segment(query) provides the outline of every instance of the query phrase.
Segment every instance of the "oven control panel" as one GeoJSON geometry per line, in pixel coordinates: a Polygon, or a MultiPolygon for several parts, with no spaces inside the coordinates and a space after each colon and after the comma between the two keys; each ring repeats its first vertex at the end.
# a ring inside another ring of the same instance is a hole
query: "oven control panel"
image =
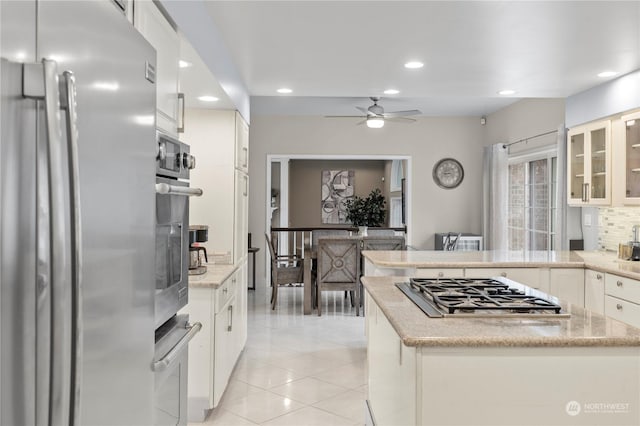
{"type": "Polygon", "coordinates": [[[157,141],[156,170],[156,175],[173,178],[182,179],[189,179],[189,171],[195,168],[196,160],[194,156],[190,154],[188,145],[178,140],[164,134],[158,133],[157,141]]]}

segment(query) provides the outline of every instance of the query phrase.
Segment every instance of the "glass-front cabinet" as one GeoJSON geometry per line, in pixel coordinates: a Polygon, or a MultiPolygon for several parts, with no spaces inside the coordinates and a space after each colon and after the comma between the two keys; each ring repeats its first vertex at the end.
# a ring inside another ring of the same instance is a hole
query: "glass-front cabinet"
{"type": "Polygon", "coordinates": [[[621,118],[624,125],[624,156],[625,178],[625,195],[624,204],[640,204],[640,112],[636,112],[631,114],[623,116],[621,118]]]}
{"type": "Polygon", "coordinates": [[[568,165],[568,205],[607,205],[611,203],[611,127],[610,120],[591,123],[571,129],[568,133],[567,155],[568,165]]]}

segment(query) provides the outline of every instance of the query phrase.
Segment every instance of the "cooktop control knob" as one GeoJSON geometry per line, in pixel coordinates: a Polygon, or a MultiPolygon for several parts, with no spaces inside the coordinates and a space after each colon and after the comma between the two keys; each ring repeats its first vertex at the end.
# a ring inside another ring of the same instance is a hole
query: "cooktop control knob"
{"type": "Polygon", "coordinates": [[[196,165],[196,161],[194,156],[190,155],[191,154],[184,153],[183,156],[183,164],[184,168],[190,169],[194,169],[196,165]]]}

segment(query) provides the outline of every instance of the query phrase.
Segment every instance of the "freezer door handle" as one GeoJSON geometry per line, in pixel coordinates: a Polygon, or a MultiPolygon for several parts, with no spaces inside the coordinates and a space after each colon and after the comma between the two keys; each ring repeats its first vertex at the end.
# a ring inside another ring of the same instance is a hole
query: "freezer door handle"
{"type": "Polygon", "coordinates": [[[154,362],[152,365],[152,370],[155,372],[163,371],[167,369],[177,357],[181,351],[182,351],[201,329],[203,325],[199,322],[196,323],[186,328],[189,330],[171,349],[166,355],[159,360],[154,362]]]}
{"type": "Polygon", "coordinates": [[[71,425],[80,424],[79,411],[82,357],[82,282],[81,278],[82,262],[81,242],[82,238],[81,223],[81,210],[79,178],[77,112],[75,76],[69,71],[64,71],[60,85],[60,101],[66,117],[66,126],[68,161],[71,226],[70,231],[72,283],[71,293],[72,301],[71,306],[72,352],[74,361],[72,365],[71,388],[71,425]]]}
{"type": "Polygon", "coordinates": [[[173,195],[196,196],[200,196],[203,194],[203,190],[199,188],[193,188],[183,187],[171,185],[164,183],[156,183],[156,193],[164,195],[173,195]]]}
{"type": "Polygon", "coordinates": [[[59,78],[57,72],[57,63],[52,60],[44,59],[39,63],[23,64],[23,96],[43,101],[45,116],[46,140],[46,190],[49,197],[41,197],[48,201],[49,220],[49,233],[48,257],[38,260],[45,263],[44,268],[49,264],[51,269],[49,290],[45,292],[51,307],[50,339],[51,349],[50,368],[49,424],[70,424],[70,411],[71,373],[73,366],[71,347],[72,338],[69,309],[71,298],[71,289],[68,283],[71,282],[70,235],[67,225],[68,206],[65,202],[65,190],[68,186],[69,178],[65,165],[65,149],[63,145],[60,118],[59,78]]]}

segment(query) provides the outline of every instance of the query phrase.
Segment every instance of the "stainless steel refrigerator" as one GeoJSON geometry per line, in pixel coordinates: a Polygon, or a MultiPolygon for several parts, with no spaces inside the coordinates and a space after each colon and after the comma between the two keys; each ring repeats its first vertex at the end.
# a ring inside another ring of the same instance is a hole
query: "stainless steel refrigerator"
{"type": "Polygon", "coordinates": [[[140,36],[113,1],[1,1],[0,8],[1,99],[0,104],[0,425],[80,424],[85,425],[144,425],[153,423],[154,376],[151,367],[154,355],[155,229],[155,86],[153,82],[154,49],[140,36]]]}

